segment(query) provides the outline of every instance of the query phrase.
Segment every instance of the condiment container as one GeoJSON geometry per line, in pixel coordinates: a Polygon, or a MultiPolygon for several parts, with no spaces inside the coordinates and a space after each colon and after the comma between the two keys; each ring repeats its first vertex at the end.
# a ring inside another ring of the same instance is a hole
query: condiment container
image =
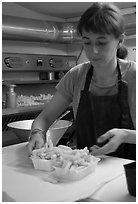
{"type": "Polygon", "coordinates": [[[14,90],[14,89],[16,85],[7,85],[7,88],[8,90],[6,94],[6,108],[15,108],[16,106],[17,101],[16,98],[16,94],[14,90]]]}
{"type": "Polygon", "coordinates": [[[55,73],[53,72],[49,72],[48,75],[48,79],[50,80],[54,80],[55,78],[55,73]]]}
{"type": "Polygon", "coordinates": [[[58,76],[60,80],[65,74],[64,72],[59,72],[58,76]]]}

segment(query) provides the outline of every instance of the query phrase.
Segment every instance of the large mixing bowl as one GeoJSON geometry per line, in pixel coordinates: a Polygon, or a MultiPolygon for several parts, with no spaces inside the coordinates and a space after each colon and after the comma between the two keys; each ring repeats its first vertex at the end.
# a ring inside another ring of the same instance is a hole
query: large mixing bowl
{"type": "MultiPolygon", "coordinates": [[[[28,141],[29,134],[31,129],[31,127],[33,120],[21,120],[23,121],[18,121],[10,123],[7,125],[9,128],[13,130],[13,131],[20,140],[22,142],[24,142],[28,141]]],[[[51,139],[52,140],[54,145],[56,145],[67,129],[67,128],[71,126],[72,122],[71,122],[67,120],[59,120],[56,122],[48,129],[47,134],[51,139]]]]}
{"type": "Polygon", "coordinates": [[[21,142],[25,142],[28,141],[29,134],[31,129],[31,127],[33,120],[21,120],[23,121],[18,121],[7,124],[8,127],[14,132],[21,142]]]}

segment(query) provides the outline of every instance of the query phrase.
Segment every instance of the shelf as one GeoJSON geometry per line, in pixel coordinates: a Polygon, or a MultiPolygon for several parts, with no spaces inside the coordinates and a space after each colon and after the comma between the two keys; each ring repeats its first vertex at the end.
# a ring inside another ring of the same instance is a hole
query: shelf
{"type": "Polygon", "coordinates": [[[16,84],[14,85],[21,84],[50,84],[57,83],[61,80],[32,80],[28,81],[30,80],[27,81],[23,80],[25,81],[21,80],[5,80],[7,81],[3,81],[2,84],[2,85],[6,86],[8,84],[16,84]]]}
{"type": "Polygon", "coordinates": [[[30,106],[23,107],[11,108],[2,109],[2,116],[17,114],[26,113],[37,111],[42,111],[43,108],[46,107],[46,104],[42,105],[30,106]]]}
{"type": "Polygon", "coordinates": [[[28,69],[14,68],[8,68],[6,69],[6,68],[1,71],[8,72],[58,72],[62,71],[66,72],[70,70],[71,69],[57,69],[59,68],[53,69],[55,68],[51,69],[28,69]]]}
{"type": "MultiPolygon", "coordinates": [[[[24,107],[10,108],[8,108],[2,109],[2,116],[14,115],[16,114],[27,113],[25,114],[29,113],[37,111],[36,112],[42,111],[45,107],[46,107],[48,103],[46,105],[46,103],[43,105],[28,106],[24,107]]],[[[72,110],[72,105],[71,103],[67,109],[72,110]]]]}

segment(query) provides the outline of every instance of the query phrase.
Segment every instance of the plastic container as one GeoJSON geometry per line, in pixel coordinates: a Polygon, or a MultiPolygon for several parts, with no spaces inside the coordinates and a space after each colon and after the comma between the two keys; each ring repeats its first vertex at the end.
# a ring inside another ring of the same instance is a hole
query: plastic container
{"type": "Polygon", "coordinates": [[[15,89],[16,85],[7,85],[7,88],[8,90],[6,94],[6,108],[16,108],[17,103],[16,94],[14,90],[14,87],[15,89]]]}

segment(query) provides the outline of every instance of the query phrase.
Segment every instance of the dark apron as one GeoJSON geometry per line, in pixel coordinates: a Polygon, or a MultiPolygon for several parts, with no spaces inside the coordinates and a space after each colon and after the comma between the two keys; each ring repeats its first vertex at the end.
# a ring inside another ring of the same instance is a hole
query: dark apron
{"type": "MultiPolygon", "coordinates": [[[[81,92],[80,100],[76,117],[76,119],[73,125],[73,138],[76,139],[77,148],[91,147],[96,144],[100,147],[106,143],[101,144],[97,143],[97,138],[109,130],[113,128],[121,128],[130,129],[134,130],[134,128],[130,113],[128,102],[128,87],[126,82],[122,80],[120,68],[118,63],[117,67],[118,71],[118,93],[114,95],[104,96],[95,96],[89,91],[89,87],[93,74],[93,66],[91,66],[87,73],[86,80],[84,88],[81,92]]],[[[112,156],[124,158],[129,159],[136,159],[136,144],[128,144],[124,143],[119,146],[117,150],[109,155],[112,156]]]]}

